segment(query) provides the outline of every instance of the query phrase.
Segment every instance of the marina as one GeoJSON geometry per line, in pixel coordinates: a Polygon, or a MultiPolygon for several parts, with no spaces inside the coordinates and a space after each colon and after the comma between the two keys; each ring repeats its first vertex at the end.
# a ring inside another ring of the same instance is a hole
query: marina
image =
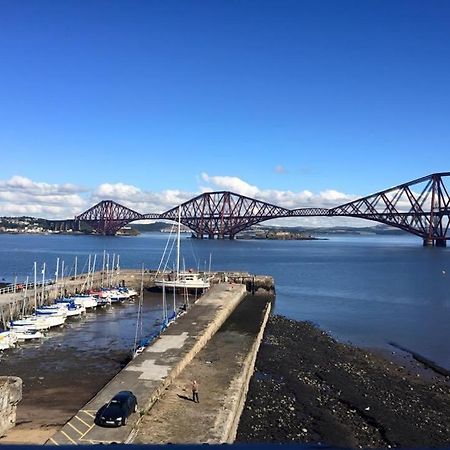
{"type": "MultiPolygon", "coordinates": [[[[135,356],[128,365],[124,367],[131,357],[129,352],[123,355],[122,363],[118,369],[124,368],[98,395],[93,403],[81,408],[82,404],[76,403],[80,411],[79,416],[86,422],[86,411],[92,415],[92,410],[99,407],[99,403],[109,396],[114,389],[118,389],[121,383],[117,381],[122,376],[126,377],[125,383],[128,387],[132,386],[139,399],[139,403],[146,411],[158,397],[171,378],[167,378],[168,369],[163,361],[167,359],[173,363],[179,361],[170,371],[171,377],[175,377],[179,372],[213,335],[236,306],[242,299],[247,289],[246,281],[250,282],[247,287],[257,289],[259,285],[259,278],[242,276],[246,274],[235,274],[236,278],[240,280],[239,284],[222,283],[214,284],[210,291],[196,301],[191,304],[186,313],[180,314],[168,329],[166,325],[161,333],[161,323],[154,320],[153,334],[160,336],[156,342],[151,342],[147,348],[135,356]],[[157,348],[164,347],[166,338],[172,343],[166,348],[171,349],[171,356],[161,354],[157,348]],[[132,369],[138,367],[155,367],[153,375],[148,370],[132,369]],[[173,351],[180,346],[180,360],[176,360],[173,351]],[[157,357],[156,364],[143,362],[155,357],[155,351],[157,357]],[[144,388],[140,388],[139,379],[147,380],[144,388]],[[178,338],[171,337],[179,333],[182,337],[178,338]],[[136,383],[130,380],[137,375],[136,383]],[[140,371],[148,375],[139,376],[140,371]],[[148,392],[152,396],[146,397],[148,392]],[[181,339],[180,343],[176,339],[181,339]]],[[[56,396],[51,399],[48,396],[60,383],[53,379],[57,376],[52,369],[56,367],[55,362],[61,357],[67,360],[68,356],[67,351],[57,343],[55,348],[63,352],[59,357],[56,355],[53,363],[48,360],[44,370],[40,372],[41,376],[34,382],[21,373],[21,364],[25,370],[33,364],[30,360],[17,363],[12,359],[3,360],[16,372],[26,379],[24,391],[24,398],[20,405],[18,413],[18,426],[8,435],[8,439],[19,439],[19,442],[26,442],[27,431],[36,440],[36,433],[49,438],[55,428],[48,429],[44,424],[57,422],[63,424],[62,420],[65,416],[67,421],[75,412],[70,405],[74,402],[67,400],[67,396],[63,396],[59,403],[56,396]],[[36,408],[36,394],[39,395],[38,407],[34,419],[32,410],[36,408]],[[21,426],[22,421],[29,422],[31,418],[32,426],[21,426]],[[42,401],[44,405],[48,402],[44,416],[41,409],[42,401]],[[50,386],[46,390],[47,378],[50,382],[50,386]],[[41,392],[33,391],[40,388],[41,392]],[[58,418],[54,417],[55,413],[58,418]],[[61,415],[62,411],[66,411],[61,415]]],[[[89,440],[120,441],[119,436],[125,439],[123,434],[128,428],[123,428],[120,435],[109,430],[109,434],[105,435],[101,428],[96,427],[91,429],[89,440]]],[[[91,395],[76,395],[78,402],[92,397],[95,386],[102,387],[97,382],[88,388],[91,395]]],[[[90,313],[93,321],[96,315],[101,320],[110,312],[106,308],[96,314],[90,313]]],[[[86,384],[78,380],[71,388],[71,392],[76,392],[86,384]]],[[[270,286],[273,291],[273,282],[263,277],[260,282],[262,287],[270,286]]],[[[121,306],[117,311],[121,310],[125,312],[131,307],[136,315],[136,304],[121,306]]],[[[105,380],[106,374],[102,375],[102,371],[98,365],[93,370],[98,371],[98,381],[105,380]]],[[[63,342],[71,348],[70,340],[60,335],[58,341],[63,342]]],[[[106,352],[110,358],[113,353],[114,349],[110,346],[106,352]]],[[[160,299],[161,295],[149,293],[150,298],[160,299]]],[[[72,362],[75,368],[79,364],[77,356],[72,362]]],[[[148,310],[143,313],[148,324],[148,310]]],[[[126,427],[133,427],[133,420],[126,427]]],[[[81,326],[81,322],[74,322],[75,325],[81,326]]],[[[136,322],[132,321],[132,327],[136,327],[136,322]]],[[[63,436],[67,431],[57,436],[63,436]]],[[[54,340],[50,339],[45,345],[54,340]]],[[[90,369],[86,367],[88,375],[90,369]]],[[[67,426],[72,429],[73,424],[67,426]]],[[[15,354],[10,354],[14,358],[15,354]]],[[[71,440],[75,438],[71,435],[71,440]]],[[[62,441],[67,443],[67,439],[62,441]]]]}
{"type": "Polygon", "coordinates": [[[244,285],[222,284],[216,285],[195,304],[190,309],[187,314],[181,317],[162,334],[158,340],[132,361],[89,402],[85,405],[63,429],[51,438],[48,443],[61,445],[68,444],[127,442],[132,432],[142,416],[138,414],[133,415],[125,426],[114,429],[105,429],[94,425],[95,412],[111,397],[125,386],[135,394],[138,400],[139,411],[147,412],[187,365],[212,337],[243,298],[246,291],[244,285]],[[80,426],[80,418],[90,426],[80,426]]]}

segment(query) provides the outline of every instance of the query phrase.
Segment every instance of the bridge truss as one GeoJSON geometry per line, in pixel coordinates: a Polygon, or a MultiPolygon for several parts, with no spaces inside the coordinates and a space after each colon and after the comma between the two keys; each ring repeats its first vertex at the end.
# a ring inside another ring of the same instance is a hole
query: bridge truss
{"type": "Polygon", "coordinates": [[[228,238],[233,238],[239,232],[253,225],[270,219],[290,216],[291,211],[285,208],[226,191],[212,192],[202,194],[181,205],[170,210],[161,215],[160,218],[174,220],[178,220],[178,209],[181,208],[181,223],[193,230],[197,238],[209,237],[228,238]]]}
{"type": "Polygon", "coordinates": [[[117,231],[129,223],[138,220],[159,218],[159,214],[141,214],[133,210],[111,200],[106,200],[100,202],[81,214],[75,217],[75,222],[85,222],[99,234],[106,235],[115,235],[117,231]]]}
{"type": "Polygon", "coordinates": [[[327,212],[331,216],[343,216],[361,218],[380,222],[414,234],[423,238],[426,245],[446,246],[446,241],[450,238],[449,234],[450,216],[450,202],[449,189],[445,186],[445,181],[449,182],[450,172],[429,175],[377,193],[331,209],[327,212]]]}
{"type": "Polygon", "coordinates": [[[426,245],[444,246],[449,239],[450,213],[450,200],[448,182],[450,178],[450,172],[432,174],[329,209],[321,208],[301,208],[291,210],[241,195],[226,191],[204,193],[161,214],[141,214],[111,200],[102,201],[75,218],[75,222],[85,222],[100,234],[113,235],[123,226],[133,221],[147,219],[163,219],[177,221],[179,212],[181,223],[190,228],[197,238],[234,238],[236,234],[258,223],[275,218],[324,216],[329,217],[351,217],[370,220],[386,224],[420,236],[426,245]]]}

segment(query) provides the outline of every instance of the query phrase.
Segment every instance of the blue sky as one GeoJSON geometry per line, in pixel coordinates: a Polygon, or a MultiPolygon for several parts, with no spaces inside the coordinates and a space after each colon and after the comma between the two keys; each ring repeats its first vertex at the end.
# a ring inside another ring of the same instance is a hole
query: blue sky
{"type": "Polygon", "coordinates": [[[126,201],[138,193],[140,207],[171,207],[173,202],[205,189],[231,189],[264,194],[266,200],[280,198],[281,193],[313,192],[318,202],[322,192],[340,192],[343,198],[365,195],[433,172],[449,170],[450,126],[450,1],[394,1],[208,0],[202,1],[172,0],[0,1],[0,149],[2,161],[0,179],[0,213],[31,211],[40,203],[42,214],[62,215],[76,211],[106,194],[126,201]]]}

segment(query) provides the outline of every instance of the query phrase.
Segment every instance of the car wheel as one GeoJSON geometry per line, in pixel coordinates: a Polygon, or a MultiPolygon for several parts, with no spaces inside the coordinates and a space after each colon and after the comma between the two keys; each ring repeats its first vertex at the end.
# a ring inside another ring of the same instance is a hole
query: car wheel
{"type": "Polygon", "coordinates": [[[127,417],[125,417],[124,419],[123,417],[122,424],[124,427],[127,423],[127,417]]]}

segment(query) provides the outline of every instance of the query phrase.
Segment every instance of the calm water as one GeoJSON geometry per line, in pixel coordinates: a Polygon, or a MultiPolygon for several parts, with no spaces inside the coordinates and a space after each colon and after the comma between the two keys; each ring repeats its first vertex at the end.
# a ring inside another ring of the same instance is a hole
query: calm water
{"type": "MultiPolygon", "coordinates": [[[[277,293],[275,312],[292,318],[312,321],[342,340],[368,346],[387,346],[389,341],[394,341],[450,368],[450,248],[423,248],[420,239],[411,236],[397,237],[355,237],[335,237],[325,241],[216,241],[183,239],[182,244],[186,267],[205,267],[212,253],[212,270],[239,270],[271,275],[275,278],[277,293]]],[[[157,267],[167,239],[166,234],[143,234],[137,237],[52,236],[0,235],[0,276],[10,281],[18,274],[20,281],[32,274],[33,260],[40,265],[45,261],[54,274],[57,256],[64,259],[67,267],[73,267],[74,257],[78,256],[79,269],[86,264],[88,254],[97,253],[99,259],[104,251],[120,254],[121,267],[139,268],[143,262],[148,269],[157,267]]],[[[127,345],[134,333],[130,332],[123,345],[127,345]]]]}

